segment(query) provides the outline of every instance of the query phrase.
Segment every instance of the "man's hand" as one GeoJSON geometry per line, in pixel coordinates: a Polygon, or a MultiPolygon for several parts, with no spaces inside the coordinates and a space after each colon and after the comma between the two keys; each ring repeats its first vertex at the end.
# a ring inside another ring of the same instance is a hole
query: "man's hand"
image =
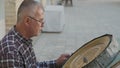
{"type": "Polygon", "coordinates": [[[65,62],[70,56],[69,54],[62,54],[56,61],[57,67],[59,68],[63,67],[62,66],[65,62]]]}

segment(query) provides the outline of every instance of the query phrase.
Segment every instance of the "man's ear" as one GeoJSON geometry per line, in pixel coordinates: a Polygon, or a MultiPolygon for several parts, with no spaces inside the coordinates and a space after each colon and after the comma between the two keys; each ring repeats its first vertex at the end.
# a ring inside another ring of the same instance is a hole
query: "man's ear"
{"type": "Polygon", "coordinates": [[[32,21],[29,20],[32,20],[28,17],[27,16],[24,20],[25,24],[28,25],[30,25],[28,24],[32,21]]]}

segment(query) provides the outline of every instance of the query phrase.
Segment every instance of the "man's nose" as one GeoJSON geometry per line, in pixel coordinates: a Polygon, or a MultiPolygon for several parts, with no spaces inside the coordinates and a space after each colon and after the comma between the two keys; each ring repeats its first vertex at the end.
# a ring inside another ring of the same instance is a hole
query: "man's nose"
{"type": "Polygon", "coordinates": [[[41,23],[41,26],[39,27],[44,27],[44,23],[45,22],[41,23]]]}

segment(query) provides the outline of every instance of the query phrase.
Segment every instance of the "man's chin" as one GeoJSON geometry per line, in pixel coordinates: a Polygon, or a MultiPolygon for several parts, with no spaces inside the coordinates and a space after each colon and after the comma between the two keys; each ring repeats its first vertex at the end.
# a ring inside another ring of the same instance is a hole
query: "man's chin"
{"type": "Polygon", "coordinates": [[[41,31],[37,33],[36,36],[39,36],[41,33],[41,31]]]}
{"type": "Polygon", "coordinates": [[[34,36],[39,36],[41,33],[41,31],[40,31],[36,33],[35,32],[34,36]]]}

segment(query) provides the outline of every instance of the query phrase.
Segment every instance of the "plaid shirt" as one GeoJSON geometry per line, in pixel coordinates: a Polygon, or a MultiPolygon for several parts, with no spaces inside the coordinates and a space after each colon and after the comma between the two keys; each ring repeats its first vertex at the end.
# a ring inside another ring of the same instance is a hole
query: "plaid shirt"
{"type": "Polygon", "coordinates": [[[55,61],[49,61],[41,62],[37,62],[36,59],[32,46],[32,42],[31,44],[32,40],[31,39],[27,40],[20,35],[19,32],[16,31],[15,28],[16,27],[12,28],[8,34],[0,41],[0,68],[56,68],[56,64],[55,61]]]}

